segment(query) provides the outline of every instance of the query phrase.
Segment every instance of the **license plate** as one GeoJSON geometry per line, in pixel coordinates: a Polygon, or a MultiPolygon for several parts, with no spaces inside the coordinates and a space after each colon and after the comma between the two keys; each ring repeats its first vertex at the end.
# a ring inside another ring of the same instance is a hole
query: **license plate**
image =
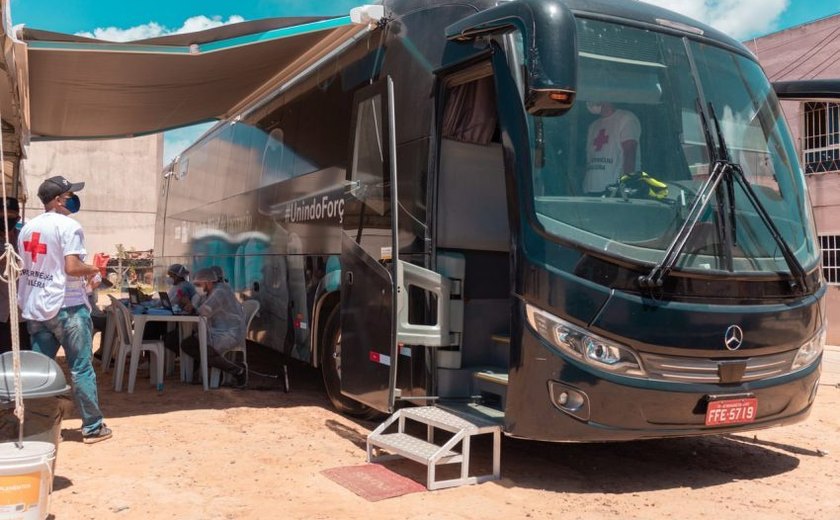
{"type": "Polygon", "coordinates": [[[705,425],[710,426],[741,424],[754,422],[757,416],[757,398],[741,398],[737,399],[733,399],[710,401],[706,412],[705,425]]]}

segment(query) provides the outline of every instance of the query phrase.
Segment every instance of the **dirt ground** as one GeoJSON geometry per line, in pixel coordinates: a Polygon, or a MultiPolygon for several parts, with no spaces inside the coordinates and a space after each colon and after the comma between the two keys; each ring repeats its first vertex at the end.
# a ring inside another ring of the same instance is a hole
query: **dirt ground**
{"type": "MultiPolygon", "coordinates": [[[[64,420],[51,507],[55,519],[272,519],[330,519],[337,518],[392,519],[648,518],[787,519],[840,518],[840,381],[840,349],[833,353],[836,373],[824,378],[811,418],[797,425],[739,435],[612,444],[553,444],[503,439],[501,480],[475,486],[406,495],[377,502],[366,501],[320,474],[324,469],[365,463],[364,438],[376,423],[361,422],[336,414],[329,406],[317,371],[301,365],[291,365],[291,392],[286,394],[271,380],[251,381],[264,389],[202,391],[201,386],[183,384],[170,376],[162,393],[140,378],[135,394],[113,393],[112,374],[100,374],[101,402],[114,438],[91,446],[82,443],[76,414],[64,420]]],[[[424,483],[422,467],[404,461],[388,467],[424,483]]],[[[474,454],[489,453],[489,442],[473,444],[474,454]]]]}

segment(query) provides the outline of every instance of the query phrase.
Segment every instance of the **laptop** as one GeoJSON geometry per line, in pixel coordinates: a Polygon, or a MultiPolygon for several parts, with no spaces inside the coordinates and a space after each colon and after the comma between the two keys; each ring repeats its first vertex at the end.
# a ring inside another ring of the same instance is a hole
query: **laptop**
{"type": "Polygon", "coordinates": [[[168,310],[172,311],[172,305],[168,293],[164,291],[160,291],[159,296],[162,308],[168,310]]]}
{"type": "Polygon", "coordinates": [[[128,287],[128,293],[129,301],[130,305],[140,305],[142,302],[142,298],[139,289],[132,287],[128,287]]]}

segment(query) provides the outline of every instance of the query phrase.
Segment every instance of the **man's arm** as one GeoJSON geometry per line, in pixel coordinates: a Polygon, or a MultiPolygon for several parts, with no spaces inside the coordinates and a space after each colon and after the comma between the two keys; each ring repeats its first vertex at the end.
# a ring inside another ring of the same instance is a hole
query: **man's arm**
{"type": "Polygon", "coordinates": [[[621,143],[623,154],[622,172],[626,174],[634,172],[636,168],[636,160],[637,140],[626,140],[621,143]]]}
{"type": "Polygon", "coordinates": [[[95,266],[84,263],[80,258],[79,255],[72,254],[65,256],[65,271],[68,275],[78,277],[89,277],[100,273],[99,269],[95,266]]]}
{"type": "Polygon", "coordinates": [[[196,311],[189,296],[187,292],[181,288],[175,288],[174,295],[170,295],[170,299],[175,303],[182,309],[187,312],[192,313],[196,311]]]}

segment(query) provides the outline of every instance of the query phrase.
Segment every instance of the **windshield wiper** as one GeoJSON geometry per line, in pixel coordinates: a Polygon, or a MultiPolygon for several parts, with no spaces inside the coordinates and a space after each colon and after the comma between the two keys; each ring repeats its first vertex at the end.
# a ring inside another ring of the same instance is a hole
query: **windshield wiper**
{"type": "MultiPolygon", "coordinates": [[[[724,192],[718,192],[718,208],[717,217],[722,225],[717,226],[722,236],[720,241],[723,245],[724,270],[734,271],[733,251],[736,244],[736,217],[735,194],[733,178],[731,173],[723,178],[726,183],[726,190],[725,197],[728,203],[728,213],[724,214],[724,192]]],[[[723,161],[735,166],[732,160],[725,142],[722,130],[713,105],[710,101],[708,107],[709,114],[714,124],[718,142],[718,157],[723,161]]]]}
{"type": "MultiPolygon", "coordinates": [[[[719,151],[714,143],[708,123],[699,98],[696,101],[696,108],[699,116],[710,159],[713,163],[710,174],[692,202],[688,213],[680,229],[668,247],[661,261],[655,265],[649,273],[638,278],[639,285],[645,289],[661,287],[669,274],[676,264],[684,249],[701,216],[709,204],[712,194],[716,192],[717,188],[731,166],[729,162],[722,159],[719,151]]],[[[719,227],[718,235],[725,233],[719,227]]]]}
{"type": "Polygon", "coordinates": [[[707,207],[714,193],[722,180],[732,168],[731,163],[717,159],[712,167],[712,172],[693,201],[688,214],[676,236],[669,246],[663,258],[649,273],[638,278],[639,285],[643,288],[652,288],[661,287],[678,260],[700,218],[707,207]]]}
{"type": "MultiPolygon", "coordinates": [[[[792,288],[804,292],[807,288],[807,274],[774,223],[747,180],[740,165],[732,162],[721,129],[720,124],[710,103],[709,108],[716,127],[720,148],[715,147],[704,112],[697,107],[710,155],[714,160],[711,174],[698,193],[681,228],[669,246],[663,258],[649,273],[638,278],[639,285],[643,288],[652,288],[661,287],[669,274],[674,268],[701,216],[711,200],[712,194],[716,192],[722,180],[727,179],[727,198],[729,202],[728,226],[722,230],[727,248],[726,256],[730,271],[732,270],[731,259],[736,217],[735,211],[734,182],[738,183],[780,249],[793,278],[792,288]]],[[[719,213],[723,201],[718,197],[719,213]]]]}
{"type": "MultiPolygon", "coordinates": [[[[730,184],[729,188],[730,198],[732,230],[734,236],[735,207],[734,196],[734,181],[740,185],[754,209],[758,214],[781,251],[793,279],[791,287],[804,292],[807,288],[807,275],[803,267],[783,237],[746,177],[740,164],[731,162],[730,184]]],[[[717,116],[711,103],[709,103],[710,116],[712,117],[718,132],[718,138],[722,152],[728,161],[730,156],[717,116]]]]}

